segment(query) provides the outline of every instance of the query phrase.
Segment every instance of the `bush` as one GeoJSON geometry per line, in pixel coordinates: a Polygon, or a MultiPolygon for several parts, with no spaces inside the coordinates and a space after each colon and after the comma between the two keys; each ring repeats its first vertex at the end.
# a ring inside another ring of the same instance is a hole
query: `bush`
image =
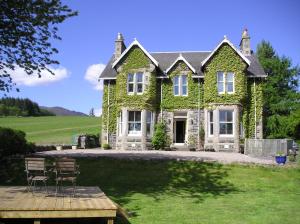
{"type": "Polygon", "coordinates": [[[111,149],[110,145],[106,143],[104,145],[103,143],[103,147],[102,145],[103,149],[108,150],[106,149],[111,149]]]}
{"type": "Polygon", "coordinates": [[[165,128],[165,124],[163,123],[158,123],[155,125],[155,129],[154,134],[152,138],[152,145],[155,150],[158,150],[163,149],[167,146],[167,142],[168,142],[166,133],[165,128]]]}
{"type": "Polygon", "coordinates": [[[27,153],[32,151],[34,149],[34,145],[31,143],[27,143],[26,139],[25,138],[25,134],[23,131],[15,130],[8,128],[6,128],[0,127],[0,158],[12,155],[21,154],[23,155],[27,153]]]}

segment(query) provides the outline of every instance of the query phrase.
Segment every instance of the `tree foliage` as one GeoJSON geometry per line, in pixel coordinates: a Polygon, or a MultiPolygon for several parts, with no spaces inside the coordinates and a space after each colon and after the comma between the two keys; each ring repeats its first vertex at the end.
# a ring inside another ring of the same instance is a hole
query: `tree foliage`
{"type": "Polygon", "coordinates": [[[58,64],[59,62],[51,58],[55,54],[59,51],[51,45],[51,39],[55,39],[60,40],[61,38],[58,34],[58,29],[57,24],[61,23],[68,18],[77,15],[77,11],[72,11],[69,7],[61,3],[61,0],[1,0],[0,3],[0,85],[0,91],[11,91],[14,84],[10,74],[15,68],[19,67],[23,69],[28,75],[32,75],[36,71],[39,77],[41,77],[41,73],[44,69],[55,75],[47,66],[54,64],[58,64]]]}
{"type": "Polygon", "coordinates": [[[291,59],[284,56],[282,57],[278,56],[269,42],[263,41],[257,46],[257,53],[259,60],[268,76],[266,81],[263,86],[264,98],[265,103],[263,112],[264,116],[264,135],[270,138],[283,138],[290,137],[299,138],[300,118],[300,103],[299,82],[300,68],[297,66],[293,66],[291,59]]]}
{"type": "Polygon", "coordinates": [[[155,125],[155,129],[154,134],[152,138],[152,145],[155,150],[162,150],[167,146],[167,142],[166,127],[164,123],[160,122],[155,125]]]}
{"type": "Polygon", "coordinates": [[[40,108],[38,104],[26,98],[26,99],[7,97],[8,98],[4,98],[0,99],[0,116],[54,116],[56,115],[48,111],[40,108]]]}

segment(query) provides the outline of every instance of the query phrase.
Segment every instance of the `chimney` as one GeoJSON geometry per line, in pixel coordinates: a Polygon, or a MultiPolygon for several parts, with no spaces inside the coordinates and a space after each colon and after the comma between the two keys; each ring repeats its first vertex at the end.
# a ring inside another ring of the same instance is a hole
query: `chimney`
{"type": "Polygon", "coordinates": [[[250,40],[250,36],[249,36],[247,28],[245,28],[242,34],[242,38],[240,42],[240,49],[242,53],[246,56],[250,56],[251,55],[250,40]]]}
{"type": "Polygon", "coordinates": [[[117,38],[115,41],[115,45],[114,60],[118,59],[122,53],[126,48],[125,44],[124,43],[124,39],[122,34],[120,33],[118,33],[117,38]]]}

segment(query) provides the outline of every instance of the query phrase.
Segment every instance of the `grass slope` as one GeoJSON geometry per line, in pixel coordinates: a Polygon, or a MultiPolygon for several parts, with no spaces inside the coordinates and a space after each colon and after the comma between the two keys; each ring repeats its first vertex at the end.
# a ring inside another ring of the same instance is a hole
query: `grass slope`
{"type": "MultiPolygon", "coordinates": [[[[90,159],[92,158],[79,159],[80,168],[79,185],[90,186],[98,186],[109,196],[131,214],[129,224],[149,223],[162,224],[169,223],[192,224],[217,224],[221,223],[236,224],[246,223],[251,224],[262,223],[266,224],[281,223],[300,223],[299,209],[300,197],[300,167],[268,167],[245,165],[223,165],[215,163],[186,162],[170,161],[145,161],[121,160],[104,158],[90,159]]],[[[24,175],[16,169],[10,169],[12,179],[8,182],[0,177],[0,185],[26,185],[24,175]]],[[[118,217],[116,224],[128,223],[118,217]]],[[[18,165],[24,165],[22,160],[18,165]]]]}
{"type": "Polygon", "coordinates": [[[15,129],[21,130],[25,132],[27,140],[33,142],[40,144],[70,144],[72,140],[72,136],[75,134],[84,133],[97,134],[100,132],[101,122],[101,118],[97,117],[68,116],[50,116],[48,117],[4,117],[0,118],[0,126],[5,127],[9,127],[15,129]]]}

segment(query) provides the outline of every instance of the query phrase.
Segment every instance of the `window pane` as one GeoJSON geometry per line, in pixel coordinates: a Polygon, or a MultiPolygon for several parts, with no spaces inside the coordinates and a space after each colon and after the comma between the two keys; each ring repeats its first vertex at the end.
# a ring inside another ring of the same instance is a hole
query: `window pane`
{"type": "Polygon", "coordinates": [[[233,112],[231,111],[226,111],[227,117],[226,121],[228,122],[232,122],[233,118],[232,114],[233,116],[233,112]]]}
{"type": "Polygon", "coordinates": [[[211,123],[210,126],[210,135],[213,135],[213,123],[211,123]]]}
{"type": "Polygon", "coordinates": [[[187,95],[187,86],[182,86],[182,95],[187,95]]]}
{"type": "Polygon", "coordinates": [[[133,79],[134,75],[132,74],[128,74],[128,82],[133,82],[133,79]]]}
{"type": "Polygon", "coordinates": [[[182,77],[182,85],[186,85],[187,83],[187,76],[185,75],[180,76],[182,77]]]}
{"type": "Polygon", "coordinates": [[[218,76],[217,79],[218,82],[223,82],[224,81],[223,78],[223,72],[218,72],[217,75],[218,76]]]}
{"type": "Polygon", "coordinates": [[[128,117],[129,115],[128,121],[132,121],[133,123],[134,119],[134,111],[129,111],[128,115],[129,113],[128,117]]]}
{"type": "Polygon", "coordinates": [[[174,86],[174,95],[179,95],[179,87],[178,86],[174,86]]]}
{"type": "Polygon", "coordinates": [[[227,83],[226,86],[227,87],[226,91],[229,92],[233,92],[233,83],[227,83]]]}
{"type": "Polygon", "coordinates": [[[151,119],[152,115],[151,117],[152,113],[152,112],[147,111],[146,117],[146,121],[147,123],[151,123],[151,119]]]}
{"type": "Polygon", "coordinates": [[[226,121],[226,111],[219,111],[219,118],[220,122],[222,122],[226,121]]]}
{"type": "Polygon", "coordinates": [[[134,90],[134,85],[132,84],[128,84],[128,92],[133,92],[134,90]]]}
{"type": "Polygon", "coordinates": [[[128,129],[129,131],[133,131],[134,129],[134,123],[129,123],[128,125],[128,129]]]}
{"type": "Polygon", "coordinates": [[[135,123],[135,131],[141,131],[141,123],[135,123]]]}
{"type": "Polygon", "coordinates": [[[143,73],[138,73],[136,74],[137,80],[138,83],[142,83],[143,81],[143,73]]]}
{"type": "Polygon", "coordinates": [[[234,77],[233,73],[227,73],[226,77],[226,81],[229,82],[233,82],[233,77],[234,77]]]}
{"type": "Polygon", "coordinates": [[[141,112],[139,111],[135,111],[135,122],[140,122],[141,120],[141,112]]]}
{"type": "Polygon", "coordinates": [[[209,118],[210,122],[213,122],[213,111],[210,111],[209,114],[209,118]]]}
{"type": "Polygon", "coordinates": [[[179,85],[179,76],[175,76],[173,79],[174,85],[179,85]]]}
{"type": "Polygon", "coordinates": [[[221,93],[219,92],[224,92],[224,89],[223,82],[219,83],[221,82],[218,82],[218,92],[221,93]]]}
{"type": "Polygon", "coordinates": [[[233,132],[233,124],[232,123],[228,123],[227,126],[227,134],[232,134],[233,132]]]}
{"type": "Polygon", "coordinates": [[[137,91],[138,93],[142,93],[143,91],[143,84],[137,84],[137,91]]]}
{"type": "Polygon", "coordinates": [[[226,134],[226,124],[224,123],[220,123],[220,134],[226,134]]]}
{"type": "Polygon", "coordinates": [[[150,131],[151,127],[151,124],[149,123],[147,123],[146,130],[147,135],[150,135],[151,133],[151,129],[150,131]]]}

